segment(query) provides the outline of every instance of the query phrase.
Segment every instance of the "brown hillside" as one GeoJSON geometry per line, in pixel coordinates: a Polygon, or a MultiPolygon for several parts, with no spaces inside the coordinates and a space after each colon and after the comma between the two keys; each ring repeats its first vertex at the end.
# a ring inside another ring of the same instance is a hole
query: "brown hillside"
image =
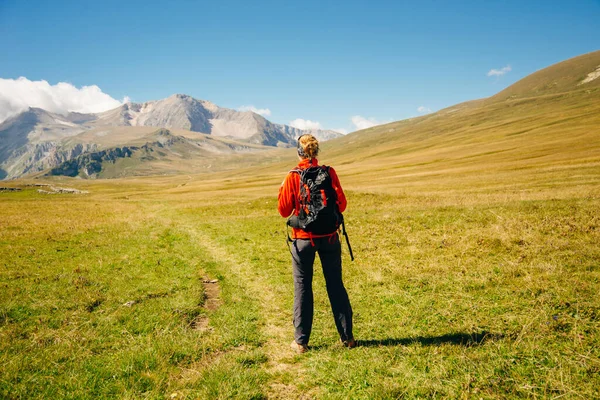
{"type": "Polygon", "coordinates": [[[582,83],[588,75],[600,68],[600,51],[596,51],[569,59],[538,71],[528,76],[488,99],[491,101],[500,101],[510,99],[532,97],[543,95],[560,93],[575,90],[581,90],[600,87],[600,78],[587,83],[582,83]]]}

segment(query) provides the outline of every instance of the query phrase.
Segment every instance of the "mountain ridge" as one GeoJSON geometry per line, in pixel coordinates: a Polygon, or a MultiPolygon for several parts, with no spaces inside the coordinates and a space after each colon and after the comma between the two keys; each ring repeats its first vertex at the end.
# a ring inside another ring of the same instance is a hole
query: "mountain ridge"
{"type": "Polygon", "coordinates": [[[128,102],[112,110],[97,114],[99,118],[93,124],[125,126],[149,126],[182,129],[209,134],[220,137],[228,137],[257,144],[263,144],[272,146],[293,145],[296,137],[308,131],[313,133],[321,140],[327,140],[342,135],[336,132],[328,130],[304,130],[286,125],[274,123],[260,115],[251,111],[239,111],[219,106],[209,101],[196,99],[191,96],[183,94],[175,94],[163,99],[140,103],[128,102]]]}
{"type": "Polygon", "coordinates": [[[600,81],[597,77],[586,82],[586,78],[600,68],[600,50],[570,58],[541,69],[527,76],[487,99],[490,101],[499,101],[513,99],[517,99],[562,93],[575,90],[587,90],[600,87],[600,81]]]}

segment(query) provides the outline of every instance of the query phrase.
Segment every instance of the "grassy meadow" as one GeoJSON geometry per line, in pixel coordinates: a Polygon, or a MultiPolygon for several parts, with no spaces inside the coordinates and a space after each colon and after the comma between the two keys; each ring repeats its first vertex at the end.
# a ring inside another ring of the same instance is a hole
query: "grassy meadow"
{"type": "MultiPolygon", "coordinates": [[[[292,284],[284,221],[276,212],[277,187],[287,170],[282,162],[278,167],[241,171],[239,175],[203,175],[99,181],[63,180],[54,184],[90,190],[86,195],[42,195],[33,188],[0,194],[0,398],[395,398],[599,398],[600,334],[598,330],[600,275],[599,165],[594,164],[574,170],[554,168],[555,178],[541,183],[538,172],[525,168],[496,172],[495,179],[480,179],[479,167],[453,174],[421,176],[420,183],[403,190],[401,182],[374,191],[364,187],[365,176],[342,164],[338,169],[351,205],[345,216],[357,260],[351,263],[344,248],[344,277],[354,310],[358,349],[346,350],[338,343],[321,276],[315,275],[316,314],[311,351],[301,357],[290,352],[292,284]],[[565,175],[576,176],[571,186],[565,175]]],[[[373,181],[386,171],[372,171],[373,181]]]]}

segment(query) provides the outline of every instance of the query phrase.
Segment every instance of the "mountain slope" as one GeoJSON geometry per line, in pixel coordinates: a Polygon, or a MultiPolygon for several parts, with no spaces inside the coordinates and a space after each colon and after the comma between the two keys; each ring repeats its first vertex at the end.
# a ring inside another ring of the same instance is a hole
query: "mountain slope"
{"type": "Polygon", "coordinates": [[[561,93],[581,89],[592,89],[600,87],[600,66],[600,51],[596,51],[573,58],[553,65],[536,72],[515,83],[506,89],[491,97],[489,101],[501,101],[509,99],[516,99],[561,93]]]}
{"type": "Polygon", "coordinates": [[[70,149],[62,154],[56,154],[56,150],[61,141],[78,134],[84,129],[80,125],[96,118],[92,115],[73,113],[62,115],[54,114],[38,108],[32,108],[19,115],[9,119],[0,124],[0,179],[19,176],[24,174],[51,166],[83,151],[87,151],[88,146],[80,146],[75,149],[70,149]]]}
{"type": "Polygon", "coordinates": [[[600,51],[563,62],[532,74],[493,97],[460,104],[423,117],[400,121],[363,130],[323,144],[323,154],[346,173],[353,175],[362,186],[374,188],[413,185],[419,185],[419,179],[425,176],[462,173],[494,179],[494,171],[501,169],[547,168],[545,174],[554,174],[553,166],[559,165],[566,170],[581,165],[592,165],[599,177],[600,148],[600,79],[583,84],[578,84],[589,74],[594,72],[600,63],[600,51]],[[570,71],[564,79],[559,75],[565,71],[570,71]],[[552,88],[547,90],[535,89],[543,87],[552,88]],[[553,82],[564,82],[554,86],[553,82]]]}
{"type": "Polygon", "coordinates": [[[0,124],[0,160],[4,159],[12,149],[16,149],[28,142],[33,142],[59,140],[72,136],[82,131],[82,128],[78,125],[94,118],[95,117],[83,114],[73,113],[62,115],[54,114],[38,108],[32,108],[27,111],[19,115],[9,119],[0,124]]]}
{"type": "Polygon", "coordinates": [[[59,175],[88,178],[111,178],[142,175],[188,173],[200,169],[210,169],[212,165],[217,163],[219,158],[244,151],[252,151],[253,147],[240,144],[230,143],[214,139],[206,135],[199,135],[195,137],[176,135],[166,129],[160,129],[131,140],[124,146],[105,146],[79,155],[63,162],[49,171],[47,175],[59,175]]]}

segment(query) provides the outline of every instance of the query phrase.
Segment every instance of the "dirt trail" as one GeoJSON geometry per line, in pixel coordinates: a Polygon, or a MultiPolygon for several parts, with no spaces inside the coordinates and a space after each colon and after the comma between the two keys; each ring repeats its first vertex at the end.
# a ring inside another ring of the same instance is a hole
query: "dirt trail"
{"type": "Polygon", "coordinates": [[[268,357],[267,371],[272,377],[270,388],[267,394],[269,398],[302,398],[302,393],[295,385],[283,382],[291,380],[285,379],[284,375],[290,374],[293,381],[303,375],[300,364],[294,362],[295,355],[289,347],[292,337],[292,327],[280,305],[281,301],[277,297],[274,290],[270,290],[266,285],[267,280],[266,271],[258,270],[245,260],[238,258],[216,243],[210,236],[189,225],[185,227],[193,240],[207,250],[211,256],[225,267],[224,274],[232,274],[236,276],[243,282],[248,292],[259,303],[261,319],[263,323],[263,333],[267,339],[263,349],[268,357]]]}

